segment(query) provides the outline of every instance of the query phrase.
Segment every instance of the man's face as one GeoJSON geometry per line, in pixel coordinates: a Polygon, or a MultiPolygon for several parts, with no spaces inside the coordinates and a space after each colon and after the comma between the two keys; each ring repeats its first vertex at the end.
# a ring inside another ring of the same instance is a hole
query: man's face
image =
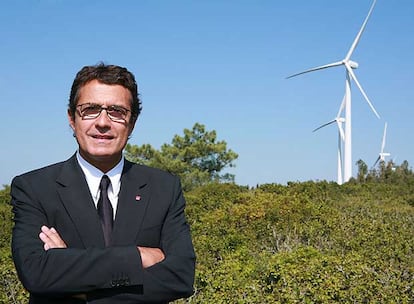
{"type": "Polygon", "coordinates": [[[93,80],[80,88],[75,119],[68,113],[69,122],[73,130],[79,145],[79,151],[83,158],[102,171],[106,172],[113,168],[119,161],[122,155],[122,151],[126,144],[129,136],[134,128],[134,122],[131,118],[131,104],[132,96],[128,89],[120,85],[109,85],[93,80]],[[80,106],[84,104],[93,104],[106,107],[115,106],[120,106],[130,111],[127,114],[126,121],[114,121],[110,119],[106,110],[102,110],[100,114],[97,118],[85,119],[80,116],[80,106]]]}

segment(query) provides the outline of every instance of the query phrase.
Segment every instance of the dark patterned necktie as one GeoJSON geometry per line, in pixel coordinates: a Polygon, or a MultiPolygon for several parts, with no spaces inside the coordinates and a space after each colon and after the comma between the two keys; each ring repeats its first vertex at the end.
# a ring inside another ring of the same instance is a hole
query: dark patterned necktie
{"type": "Polygon", "coordinates": [[[110,182],[110,180],[107,175],[103,175],[100,184],[100,196],[97,207],[98,213],[100,217],[101,222],[105,240],[105,245],[110,246],[113,223],[113,209],[110,201],[108,197],[108,189],[110,182]]]}

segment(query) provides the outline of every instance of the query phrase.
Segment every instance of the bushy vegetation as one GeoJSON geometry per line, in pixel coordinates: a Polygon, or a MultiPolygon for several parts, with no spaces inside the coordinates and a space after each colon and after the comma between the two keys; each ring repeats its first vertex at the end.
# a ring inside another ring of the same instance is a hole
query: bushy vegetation
{"type": "Polygon", "coordinates": [[[413,259],[414,209],[410,202],[399,196],[400,191],[408,192],[405,186],[388,185],[373,183],[368,184],[350,183],[341,187],[334,183],[320,182],[291,183],[287,186],[271,184],[248,190],[234,185],[212,185],[199,189],[187,195],[189,203],[188,212],[193,231],[194,241],[198,255],[196,293],[190,301],[196,303],[334,303],[410,303],[414,300],[413,293],[414,265],[413,259]]]}
{"type": "Polygon", "coordinates": [[[27,303],[27,294],[18,280],[17,276],[11,256],[10,244],[11,240],[12,220],[11,206],[9,205],[10,199],[10,187],[6,186],[0,192],[0,303],[8,304],[23,303],[27,303]]]}
{"type": "MultiPolygon", "coordinates": [[[[404,163],[404,168],[394,166],[390,171],[378,170],[359,174],[357,178],[341,186],[330,182],[291,182],[286,185],[266,184],[251,188],[230,184],[211,183],[187,192],[187,214],[191,227],[197,258],[195,293],[190,299],[177,301],[177,303],[379,303],[414,303],[414,174],[404,163]]],[[[1,303],[23,303],[26,295],[16,277],[10,255],[11,208],[8,204],[8,187],[0,192],[1,241],[0,298],[1,303]]]]}

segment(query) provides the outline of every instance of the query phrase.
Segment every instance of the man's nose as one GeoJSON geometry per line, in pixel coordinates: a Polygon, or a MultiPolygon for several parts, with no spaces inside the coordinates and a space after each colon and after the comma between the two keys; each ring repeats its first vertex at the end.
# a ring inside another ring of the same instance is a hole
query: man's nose
{"type": "Polygon", "coordinates": [[[100,115],[96,118],[96,124],[100,126],[106,126],[110,124],[111,122],[111,120],[109,116],[106,108],[102,108],[100,115]]]}

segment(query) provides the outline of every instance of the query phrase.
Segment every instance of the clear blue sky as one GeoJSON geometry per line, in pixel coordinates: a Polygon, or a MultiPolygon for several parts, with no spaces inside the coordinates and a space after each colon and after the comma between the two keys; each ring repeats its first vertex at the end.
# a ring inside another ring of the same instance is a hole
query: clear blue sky
{"type": "MultiPolygon", "coordinates": [[[[334,126],[312,133],[313,129],[336,116],[344,91],[345,72],[343,68],[330,69],[287,80],[286,76],[305,69],[339,60],[345,56],[371,5],[371,0],[325,1],[321,0],[261,1],[104,1],[58,0],[8,1],[0,1],[0,94],[1,114],[0,184],[10,184],[12,177],[27,171],[69,158],[77,147],[67,122],[66,109],[70,86],[76,73],[81,67],[102,61],[128,67],[136,76],[143,102],[143,110],[130,143],[139,145],[148,143],[157,148],[197,122],[204,124],[208,130],[217,130],[218,138],[227,141],[229,147],[240,155],[231,171],[239,184],[252,186],[263,183],[314,180],[335,180],[337,131],[334,126]]],[[[384,123],[389,122],[386,149],[400,163],[405,160],[414,165],[414,145],[413,141],[414,79],[414,0],[378,0],[372,16],[352,59],[360,64],[356,72],[359,80],[381,116],[381,121],[375,117],[357,89],[353,86],[353,163],[360,158],[372,165],[379,154],[384,123]]]]}

